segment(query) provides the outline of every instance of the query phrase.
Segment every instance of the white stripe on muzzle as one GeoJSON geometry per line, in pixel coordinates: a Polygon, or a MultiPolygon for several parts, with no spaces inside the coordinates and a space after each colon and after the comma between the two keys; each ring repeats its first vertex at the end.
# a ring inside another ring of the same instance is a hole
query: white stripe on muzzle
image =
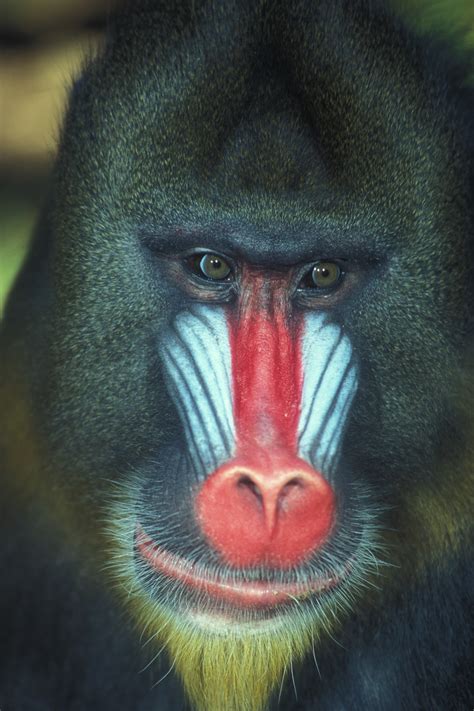
{"type": "Polygon", "coordinates": [[[233,413],[231,375],[231,358],[228,327],[224,310],[220,307],[195,304],[190,311],[178,314],[171,328],[167,329],[161,348],[161,352],[169,379],[168,386],[183,425],[187,444],[196,473],[203,477],[233,456],[235,449],[235,427],[233,413]]]}
{"type": "Polygon", "coordinates": [[[298,454],[326,476],[334,470],[339,452],[346,421],[357,387],[357,367],[354,361],[351,343],[338,324],[328,322],[323,314],[312,313],[305,316],[302,350],[303,383],[300,420],[298,430],[298,454]]]}

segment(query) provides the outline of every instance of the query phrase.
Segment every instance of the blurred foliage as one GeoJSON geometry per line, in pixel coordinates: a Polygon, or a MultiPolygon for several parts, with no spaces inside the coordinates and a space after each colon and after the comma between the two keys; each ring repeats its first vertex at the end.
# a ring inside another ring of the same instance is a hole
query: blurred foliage
{"type": "Polygon", "coordinates": [[[80,71],[85,55],[94,51],[104,24],[110,0],[0,0],[0,317],[4,306],[6,295],[27,250],[30,237],[48,182],[48,178],[55,153],[57,138],[71,80],[80,71]]]}
{"type": "Polygon", "coordinates": [[[81,28],[100,23],[109,10],[112,4],[111,0],[1,0],[0,11],[0,26],[10,34],[28,35],[39,36],[56,29],[63,31],[70,28],[76,31],[81,28]]]}
{"type": "MultiPolygon", "coordinates": [[[[71,79],[79,70],[85,54],[95,47],[114,0],[0,0],[0,316],[7,292],[26,252],[30,235],[43,197],[54,154],[57,135],[71,79]]],[[[474,0],[389,0],[418,32],[440,36],[458,52],[470,56],[474,49],[474,0]]],[[[474,59],[472,78],[474,83],[474,59]]]]}
{"type": "Polygon", "coordinates": [[[9,162],[19,165],[23,161],[49,164],[54,156],[58,130],[71,78],[78,73],[82,64],[85,49],[84,42],[85,38],[65,38],[61,37],[53,42],[20,50],[13,48],[0,50],[0,85],[2,89],[2,104],[6,105],[1,120],[1,133],[2,163],[9,162]]]}
{"type": "Polygon", "coordinates": [[[415,30],[424,35],[431,35],[440,38],[448,44],[461,59],[465,60],[472,69],[466,78],[467,83],[474,84],[474,0],[391,0],[393,5],[415,30]]]}
{"type": "Polygon", "coordinates": [[[26,253],[30,237],[36,217],[36,211],[34,203],[26,199],[21,200],[16,194],[10,195],[5,191],[0,197],[0,209],[2,237],[0,243],[0,315],[1,315],[7,290],[14,279],[18,269],[26,253]]]}

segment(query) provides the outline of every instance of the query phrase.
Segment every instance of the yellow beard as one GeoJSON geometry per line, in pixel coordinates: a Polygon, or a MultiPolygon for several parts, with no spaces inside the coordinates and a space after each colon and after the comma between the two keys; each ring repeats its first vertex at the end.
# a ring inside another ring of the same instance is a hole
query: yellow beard
{"type": "MultiPolygon", "coordinates": [[[[287,673],[312,648],[313,636],[311,625],[303,624],[303,618],[284,622],[280,620],[270,622],[240,625],[236,622],[220,621],[213,623],[213,617],[196,620],[191,617],[174,616],[154,608],[152,618],[160,631],[156,635],[169,654],[173,670],[180,678],[195,711],[264,711],[272,694],[280,688],[287,673]]],[[[148,633],[154,634],[148,623],[148,633]]]]}

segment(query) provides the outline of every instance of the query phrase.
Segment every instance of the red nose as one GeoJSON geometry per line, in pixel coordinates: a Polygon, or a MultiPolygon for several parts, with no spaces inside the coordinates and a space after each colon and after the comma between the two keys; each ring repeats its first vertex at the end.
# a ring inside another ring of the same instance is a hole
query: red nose
{"type": "Polygon", "coordinates": [[[251,566],[266,564],[275,567],[288,567],[300,563],[324,542],[330,531],[334,515],[334,495],[331,486],[321,475],[302,460],[296,458],[293,462],[273,463],[270,468],[259,465],[251,465],[235,460],[220,467],[205,481],[196,499],[196,514],[202,530],[209,542],[231,566],[251,566]]]}

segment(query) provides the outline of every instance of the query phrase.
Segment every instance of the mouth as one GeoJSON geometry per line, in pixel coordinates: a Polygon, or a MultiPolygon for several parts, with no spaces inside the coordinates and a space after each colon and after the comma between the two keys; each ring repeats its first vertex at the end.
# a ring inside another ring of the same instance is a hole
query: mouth
{"type": "Polygon", "coordinates": [[[158,544],[138,524],[135,535],[135,544],[138,555],[152,570],[160,575],[179,583],[196,592],[205,594],[218,602],[230,604],[235,607],[247,609],[267,609],[302,601],[314,595],[319,595],[338,586],[347,573],[349,564],[342,573],[306,579],[300,582],[282,582],[259,580],[255,581],[235,580],[229,572],[224,573],[212,572],[202,568],[195,563],[166,550],[158,544]]]}

